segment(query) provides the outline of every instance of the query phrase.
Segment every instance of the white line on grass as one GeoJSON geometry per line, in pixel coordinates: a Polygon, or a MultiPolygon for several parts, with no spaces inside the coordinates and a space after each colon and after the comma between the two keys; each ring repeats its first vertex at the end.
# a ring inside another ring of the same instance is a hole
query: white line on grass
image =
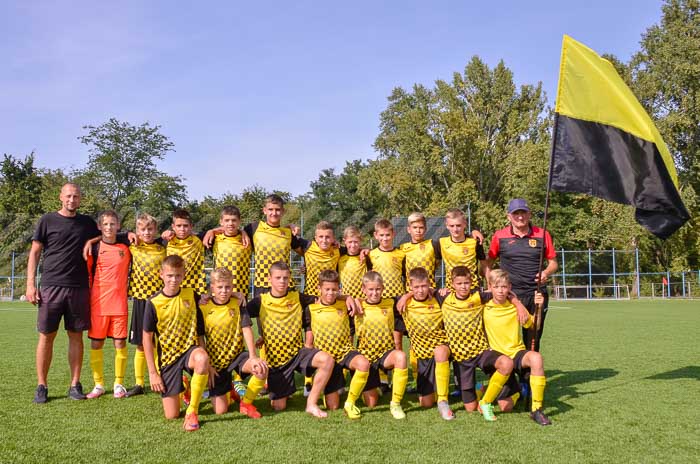
{"type": "Polygon", "coordinates": [[[562,306],[554,306],[550,305],[549,307],[548,305],[548,309],[572,309],[572,307],[562,306]]]}
{"type": "Polygon", "coordinates": [[[6,308],[0,307],[0,311],[15,312],[35,312],[38,310],[35,308],[24,309],[12,308],[6,308]]]}

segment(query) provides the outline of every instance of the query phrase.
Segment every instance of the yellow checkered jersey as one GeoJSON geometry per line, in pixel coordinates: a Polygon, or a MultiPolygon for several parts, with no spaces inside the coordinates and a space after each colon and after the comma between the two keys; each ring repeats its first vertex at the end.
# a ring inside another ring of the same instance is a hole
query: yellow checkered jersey
{"type": "Polygon", "coordinates": [[[233,278],[233,291],[242,293],[247,296],[250,288],[250,271],[252,248],[243,246],[242,241],[242,233],[235,236],[227,236],[224,234],[217,234],[213,246],[214,268],[223,267],[231,271],[233,278]]]}
{"type": "Polygon", "coordinates": [[[211,299],[208,303],[200,306],[200,310],[203,316],[207,350],[211,365],[218,371],[228,367],[239,354],[243,351],[244,343],[242,332],[242,327],[251,327],[251,320],[245,308],[239,308],[237,299],[230,299],[226,304],[218,305],[211,299]]]}
{"type": "Polygon", "coordinates": [[[197,337],[204,335],[204,324],[201,314],[198,310],[195,292],[189,288],[181,288],[178,294],[174,296],[167,296],[161,292],[154,296],[147,302],[144,315],[144,331],[155,333],[157,344],[157,363],[161,370],[176,361],[192,347],[197,345],[197,337]]]}
{"type": "Polygon", "coordinates": [[[129,249],[132,257],[129,287],[129,296],[136,298],[145,300],[152,297],[161,290],[163,286],[163,282],[160,276],[161,265],[163,260],[166,256],[166,247],[157,241],[150,244],[143,243],[130,245],[129,249]]]}
{"type": "Polygon", "coordinates": [[[405,253],[405,271],[406,291],[409,291],[408,284],[408,275],[411,270],[418,267],[424,267],[428,273],[430,286],[436,288],[435,278],[436,255],[431,238],[417,243],[407,242],[400,245],[400,249],[405,253]]]}
{"type": "Polygon", "coordinates": [[[412,347],[418,359],[428,359],[434,357],[434,350],[436,346],[448,344],[443,321],[442,311],[438,302],[435,298],[430,297],[424,301],[418,301],[411,297],[407,303],[403,316],[404,322],[410,338],[412,347]]]}
{"type": "Polygon", "coordinates": [[[348,255],[341,255],[338,262],[338,270],[340,277],[342,293],[357,298],[363,297],[362,288],[362,278],[367,271],[367,266],[366,261],[361,260],[359,255],[352,256],[348,255]]]}
{"type": "Polygon", "coordinates": [[[386,298],[381,300],[378,304],[371,304],[366,301],[362,301],[363,314],[354,316],[358,346],[358,350],[371,362],[375,362],[381,358],[385,353],[394,349],[393,333],[395,325],[394,310],[396,302],[392,299],[386,298]]]}
{"type": "Polygon", "coordinates": [[[451,237],[443,237],[439,239],[440,247],[440,254],[445,266],[445,288],[451,288],[452,284],[451,272],[454,267],[459,266],[465,266],[470,270],[471,276],[471,289],[479,288],[480,282],[480,277],[478,271],[478,261],[485,259],[483,245],[479,244],[476,239],[468,237],[462,242],[456,242],[452,241],[451,237]]]}
{"type": "Polygon", "coordinates": [[[351,339],[350,322],[350,318],[348,314],[346,305],[344,301],[337,301],[331,305],[325,305],[321,303],[314,303],[309,305],[305,311],[305,319],[313,334],[314,342],[314,347],[328,353],[339,363],[348,353],[354,349],[351,339]]]}
{"type": "MultiPolygon", "coordinates": [[[[268,278],[270,266],[275,262],[280,261],[290,264],[290,255],[291,251],[303,245],[297,237],[293,236],[290,229],[285,227],[274,227],[269,225],[264,221],[259,221],[247,225],[244,229],[252,241],[255,264],[254,283],[254,287],[265,288],[269,288],[268,278]]],[[[290,288],[294,287],[294,282],[290,279],[290,288]]]]}
{"type": "MultiPolygon", "coordinates": [[[[520,351],[526,349],[522,336],[522,332],[517,315],[517,310],[513,304],[509,301],[501,304],[496,304],[493,300],[484,304],[483,315],[484,325],[488,341],[490,348],[512,358],[520,351]]],[[[533,322],[531,317],[525,325],[526,328],[531,327],[533,322]]]]}
{"type": "Polygon", "coordinates": [[[406,292],[403,280],[405,253],[397,247],[389,251],[381,251],[378,247],[371,250],[369,254],[369,267],[380,274],[384,281],[384,288],[383,295],[386,297],[393,297],[402,295],[406,292]]]}
{"type": "Polygon", "coordinates": [[[204,270],[204,247],[200,239],[197,236],[191,235],[183,240],[176,237],[169,241],[167,247],[167,255],[177,255],[183,258],[185,262],[185,276],[181,286],[184,288],[190,288],[199,294],[203,294],[207,291],[205,271],[204,270]]]}
{"type": "Polygon", "coordinates": [[[475,289],[467,298],[459,299],[454,292],[450,293],[442,302],[441,306],[444,324],[448,342],[454,361],[466,361],[480,354],[489,348],[484,330],[482,313],[483,303],[488,298],[475,289]]]}
{"type": "Polygon", "coordinates": [[[318,287],[319,283],[318,277],[320,272],[324,270],[337,270],[340,254],[338,248],[332,246],[329,250],[325,251],[321,249],[314,239],[304,253],[304,263],[306,270],[306,276],[304,293],[315,296],[319,295],[318,287]]]}
{"type": "Polygon", "coordinates": [[[270,367],[279,367],[290,361],[299,351],[303,345],[303,307],[314,302],[316,298],[306,296],[290,289],[285,296],[275,297],[270,293],[264,293],[249,302],[247,308],[250,316],[259,318],[262,335],[264,339],[267,362],[270,367]]]}

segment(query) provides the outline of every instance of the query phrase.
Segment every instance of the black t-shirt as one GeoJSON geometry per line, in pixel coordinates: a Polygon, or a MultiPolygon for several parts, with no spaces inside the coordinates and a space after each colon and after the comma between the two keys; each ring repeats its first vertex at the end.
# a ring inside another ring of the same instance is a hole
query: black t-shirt
{"type": "Polygon", "coordinates": [[[41,287],[54,286],[88,288],[88,272],[87,265],[81,254],[86,241],[100,235],[100,233],[94,220],[88,216],[79,214],[73,217],[63,216],[57,212],[44,214],[39,221],[31,240],[43,243],[43,257],[41,277],[41,287]]]}

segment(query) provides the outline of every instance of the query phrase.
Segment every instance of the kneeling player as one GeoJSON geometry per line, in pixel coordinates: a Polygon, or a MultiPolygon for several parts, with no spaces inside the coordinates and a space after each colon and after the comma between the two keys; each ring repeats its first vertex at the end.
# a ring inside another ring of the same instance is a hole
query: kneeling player
{"type": "Polygon", "coordinates": [[[348,395],[344,405],[344,410],[349,419],[359,419],[362,415],[355,402],[364,389],[369,373],[369,361],[353,347],[347,306],[345,302],[338,300],[340,278],[337,272],[332,270],[322,270],[318,276],[318,291],[320,295],[320,302],[311,304],[306,307],[304,313],[304,323],[306,330],[306,347],[311,348],[318,348],[330,354],[334,359],[336,364],[325,389],[326,406],[332,410],[339,408],[339,392],[345,385],[345,377],[342,369],[354,371],[348,391],[348,395]]]}
{"type": "Polygon", "coordinates": [[[239,406],[239,412],[255,419],[262,417],[252,402],[265,385],[268,370],[266,362],[257,357],[250,318],[245,308],[240,308],[237,300],[232,298],[233,282],[232,272],[225,268],[217,268],[210,275],[211,300],[200,307],[205,327],[206,347],[211,363],[209,372],[210,395],[215,414],[225,414],[229,407],[233,371],[242,376],[253,374],[239,406]],[[244,342],[248,352],[243,350],[244,342]]]}
{"type": "Polygon", "coordinates": [[[268,366],[268,389],[273,409],[279,411],[286,409],[287,400],[295,391],[294,372],[299,372],[306,376],[310,376],[316,372],[312,388],[307,398],[306,412],[315,417],[324,418],[328,415],[318,407],[318,401],[331,375],[334,365],[334,360],[329,354],[316,349],[304,347],[302,342],[303,330],[303,316],[302,307],[314,303],[316,299],[289,289],[291,273],[289,266],[285,262],[277,261],[270,266],[269,277],[270,291],[256,297],[247,304],[249,316],[259,318],[262,338],[264,342],[266,358],[268,366]]]}
{"type": "Polygon", "coordinates": [[[362,290],[365,296],[365,300],[361,301],[362,313],[355,316],[356,333],[358,340],[358,349],[371,363],[370,372],[363,396],[366,404],[370,407],[374,407],[378,401],[379,394],[377,389],[380,385],[380,370],[385,373],[393,369],[392,397],[390,404],[390,412],[395,419],[404,419],[406,416],[401,406],[401,401],[405,392],[408,376],[407,362],[405,353],[401,350],[394,349],[393,331],[395,330],[395,299],[382,299],[383,287],[383,278],[377,271],[369,271],[362,277],[362,290]]]}
{"type": "MultiPolygon", "coordinates": [[[[545,386],[546,382],[544,373],[543,360],[539,352],[527,350],[524,344],[516,306],[524,307],[511,292],[510,278],[506,272],[501,270],[492,270],[489,275],[489,282],[493,297],[491,301],[485,304],[483,316],[485,329],[491,348],[504,354],[513,359],[514,365],[513,372],[521,376],[529,369],[532,400],[530,417],[540,425],[551,425],[550,421],[542,410],[545,386]]],[[[528,328],[532,326],[533,320],[530,315],[522,326],[528,328]]],[[[540,304],[544,301],[542,293],[536,293],[535,302],[540,304]]],[[[517,390],[517,382],[513,382],[517,390]]]]}
{"type": "Polygon", "coordinates": [[[162,290],[148,301],[145,311],[143,325],[143,343],[149,374],[151,390],[161,393],[164,412],[166,419],[173,419],[179,417],[180,393],[185,390],[181,379],[184,370],[192,375],[191,384],[191,400],[187,409],[183,426],[186,431],[199,430],[198,411],[200,402],[208,381],[209,358],[204,347],[204,321],[198,309],[196,295],[192,289],[180,287],[185,275],[185,264],[183,259],[175,254],[164,258],[161,268],[161,276],[165,285],[162,290]],[[154,355],[154,335],[158,338],[159,348],[157,355],[157,367],[154,355]]]}
{"type": "Polygon", "coordinates": [[[496,421],[492,404],[502,389],[513,369],[513,361],[507,356],[490,349],[484,332],[482,312],[484,303],[492,298],[490,294],[471,289],[471,273],[465,265],[452,268],[451,275],[452,287],[454,291],[445,297],[441,304],[446,334],[452,355],[465,409],[474,412],[478,407],[486,421],[496,421]],[[477,366],[487,374],[493,373],[483,397],[478,403],[475,388],[475,370],[477,366]]]}

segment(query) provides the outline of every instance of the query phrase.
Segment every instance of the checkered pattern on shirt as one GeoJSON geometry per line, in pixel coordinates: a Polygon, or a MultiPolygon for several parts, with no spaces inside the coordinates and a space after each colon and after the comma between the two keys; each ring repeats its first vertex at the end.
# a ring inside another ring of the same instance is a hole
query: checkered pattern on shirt
{"type": "Polygon", "coordinates": [[[406,292],[403,280],[403,264],[405,255],[404,252],[397,248],[390,251],[383,251],[378,248],[374,248],[369,255],[372,267],[372,269],[380,274],[384,281],[384,288],[383,295],[386,297],[393,297],[402,295],[406,292]]]}
{"type": "Polygon", "coordinates": [[[157,323],[156,337],[158,342],[158,363],[161,370],[175,361],[197,343],[197,318],[196,314],[197,308],[193,290],[188,288],[181,288],[179,294],[173,297],[168,297],[161,293],[150,299],[156,313],[157,323]]]}
{"type": "Polygon", "coordinates": [[[303,346],[302,318],[303,314],[298,292],[290,290],[284,297],[273,297],[270,292],[260,295],[260,310],[259,317],[265,344],[266,359],[269,366],[278,367],[284,365],[296,355],[303,346]]]}
{"type": "Polygon", "coordinates": [[[229,270],[233,275],[233,291],[243,293],[247,297],[249,292],[250,282],[251,247],[245,248],[242,243],[242,233],[232,237],[221,234],[216,235],[215,241],[213,247],[213,252],[215,268],[223,267],[229,270]]]}
{"type": "Polygon", "coordinates": [[[442,304],[443,319],[448,342],[453,358],[457,361],[463,361],[473,358],[489,348],[484,329],[483,320],[483,306],[479,292],[474,290],[468,298],[462,300],[458,299],[454,293],[448,295],[442,304]]]}
{"type": "Polygon", "coordinates": [[[428,359],[434,357],[434,348],[438,346],[447,344],[447,339],[443,322],[442,312],[438,303],[433,297],[421,302],[412,298],[408,301],[403,317],[411,342],[411,344],[418,359],[428,359]]]}
{"type": "Polygon", "coordinates": [[[206,345],[211,364],[217,371],[226,368],[243,350],[243,342],[241,318],[241,313],[237,300],[231,299],[227,304],[219,305],[212,300],[205,304],[200,306],[200,310],[203,316],[205,329],[206,345]]]}
{"type": "Polygon", "coordinates": [[[451,288],[452,284],[451,272],[454,267],[459,266],[466,266],[469,270],[471,274],[471,289],[479,288],[480,282],[480,277],[478,273],[478,264],[476,248],[477,244],[477,240],[468,236],[463,242],[453,242],[451,237],[442,237],[440,240],[441,254],[445,267],[445,288],[451,288]]]}
{"type": "MultiPolygon", "coordinates": [[[[264,221],[260,221],[252,237],[254,248],[255,267],[254,282],[255,287],[269,288],[268,276],[270,267],[274,262],[281,261],[290,264],[291,243],[292,239],[291,229],[284,227],[273,227],[269,225],[264,221]]],[[[290,288],[294,287],[294,282],[290,279],[290,288]]]]}
{"type": "Polygon", "coordinates": [[[160,276],[161,264],[166,255],[166,251],[165,247],[157,243],[146,244],[145,242],[138,245],[131,245],[129,248],[132,258],[129,286],[129,296],[136,298],[145,300],[151,297],[160,291],[163,286],[163,282],[160,276]]]}
{"type": "Polygon", "coordinates": [[[308,295],[319,296],[318,286],[319,282],[318,277],[320,272],[324,270],[337,270],[340,253],[338,249],[333,247],[326,251],[322,250],[315,241],[312,241],[309,247],[304,253],[304,263],[306,270],[306,278],[305,282],[304,293],[308,295]]]}
{"type": "Polygon", "coordinates": [[[436,287],[434,276],[435,274],[435,254],[431,238],[418,243],[407,242],[402,244],[400,248],[405,254],[405,271],[406,291],[409,291],[408,284],[408,275],[411,270],[418,267],[423,267],[428,273],[430,279],[429,282],[432,288],[436,287]]]}
{"type": "Polygon", "coordinates": [[[359,255],[354,256],[344,255],[339,257],[338,266],[338,270],[341,282],[342,293],[357,298],[363,297],[362,288],[362,278],[367,271],[367,267],[365,262],[360,260],[359,255]]]}
{"type": "Polygon", "coordinates": [[[364,314],[355,316],[355,325],[359,351],[371,362],[375,362],[385,353],[394,349],[393,331],[394,329],[394,299],[382,299],[380,303],[376,304],[370,304],[365,301],[362,304],[364,314]]]}
{"type": "Polygon", "coordinates": [[[345,302],[341,301],[337,301],[332,305],[325,305],[320,303],[308,305],[308,307],[311,318],[311,329],[314,336],[314,347],[328,353],[334,358],[336,362],[340,362],[348,353],[354,349],[350,337],[350,323],[345,302]]]}
{"type": "Polygon", "coordinates": [[[185,276],[181,286],[183,288],[190,288],[199,294],[203,294],[207,292],[206,279],[204,269],[204,246],[199,238],[192,235],[184,239],[174,238],[168,242],[167,249],[167,255],[177,255],[183,258],[185,262],[185,276]]]}

